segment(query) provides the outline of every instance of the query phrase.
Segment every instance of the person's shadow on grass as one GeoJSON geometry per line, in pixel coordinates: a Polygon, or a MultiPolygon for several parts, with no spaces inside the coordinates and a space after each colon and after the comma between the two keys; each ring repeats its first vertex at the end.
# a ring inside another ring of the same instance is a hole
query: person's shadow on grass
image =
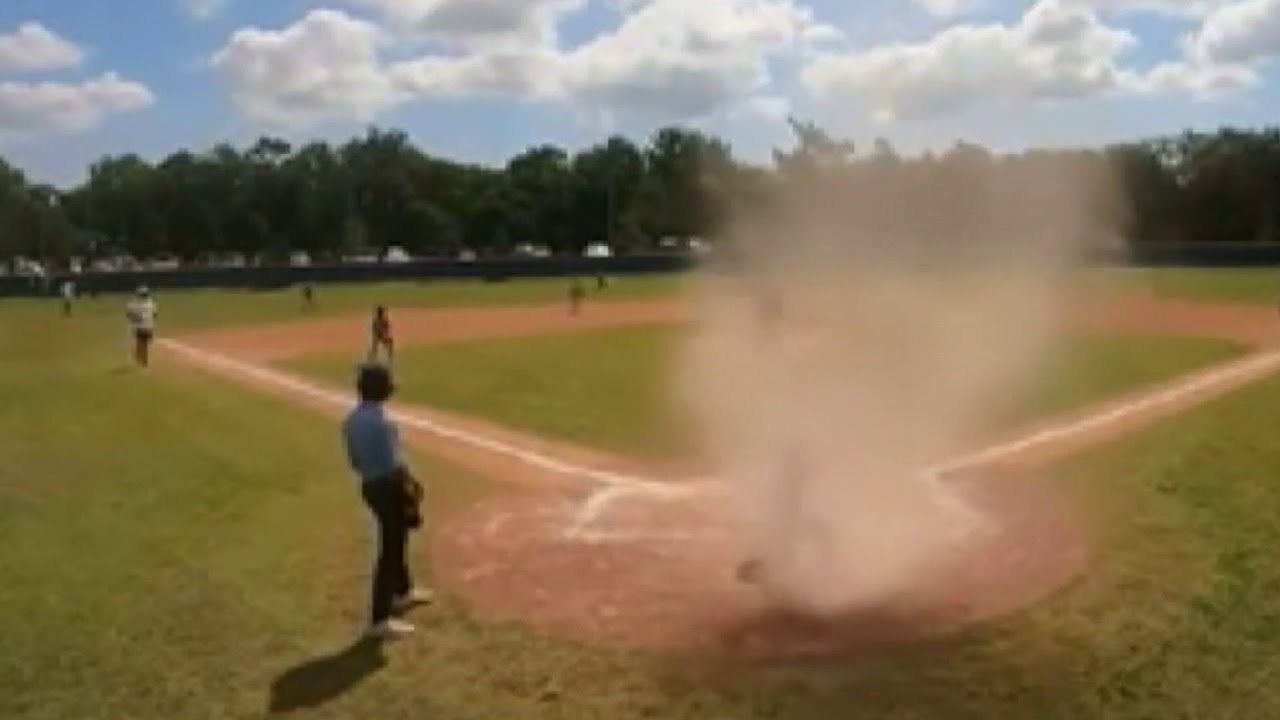
{"type": "Polygon", "coordinates": [[[272,683],[269,707],[269,713],[284,713],[299,709],[317,707],[333,700],[351,690],[387,664],[380,641],[365,638],[336,654],[311,660],[285,672],[272,683]]]}

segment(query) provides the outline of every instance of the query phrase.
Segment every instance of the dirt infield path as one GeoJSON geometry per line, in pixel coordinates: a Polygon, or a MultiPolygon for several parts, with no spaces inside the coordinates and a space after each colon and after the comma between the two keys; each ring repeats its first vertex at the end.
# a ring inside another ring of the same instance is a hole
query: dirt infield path
{"type": "Polygon", "coordinates": [[[1159,298],[1153,296],[1132,295],[1099,300],[1084,309],[1082,322],[1105,329],[1223,339],[1232,340],[1258,350],[1280,346],[1280,317],[1270,308],[1247,305],[1188,301],[1159,298]]]}
{"type": "MultiPolygon", "coordinates": [[[[396,417],[411,444],[487,476],[539,492],[500,495],[440,521],[432,538],[438,578],[487,617],[524,619],[548,630],[631,646],[657,646],[774,656],[832,652],[853,645],[931,635],[1031,605],[1071,581],[1086,564],[1089,551],[1060,501],[1032,478],[1034,471],[1066,456],[1251,383],[1280,369],[1280,322],[1267,310],[1128,297],[1087,308],[1079,319],[1087,327],[1223,338],[1246,344],[1253,354],[1052,422],[932,471],[939,498],[949,497],[984,519],[981,532],[969,533],[931,577],[886,606],[818,627],[776,611],[758,591],[735,581],[728,570],[737,559],[723,488],[691,466],[658,468],[468,418],[419,407],[396,406],[396,417]]],[[[349,394],[268,367],[263,363],[314,352],[360,352],[368,332],[358,316],[210,332],[162,342],[162,348],[184,361],[337,416],[352,402],[349,394]]],[[[396,333],[400,342],[442,342],[683,321],[690,313],[680,302],[594,303],[578,318],[570,318],[562,305],[509,308],[396,311],[396,333]]]]}
{"type": "MultiPolygon", "coordinates": [[[[688,308],[683,302],[668,301],[615,301],[585,304],[580,315],[570,316],[563,303],[490,308],[396,309],[391,310],[395,339],[400,344],[431,343],[562,333],[633,325],[678,323],[688,318],[688,308]]],[[[362,316],[339,316],[200,332],[183,338],[189,344],[228,353],[242,359],[267,362],[307,355],[362,351],[369,346],[369,318],[362,316]]]]}

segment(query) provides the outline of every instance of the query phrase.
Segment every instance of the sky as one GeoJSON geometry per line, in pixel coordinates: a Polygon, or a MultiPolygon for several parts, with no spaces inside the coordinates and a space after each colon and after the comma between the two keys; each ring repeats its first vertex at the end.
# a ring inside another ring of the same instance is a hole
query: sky
{"type": "Polygon", "coordinates": [[[881,136],[907,154],[969,140],[1000,150],[1088,145],[1225,125],[1258,126],[1280,120],[1280,0],[518,0],[4,0],[0,5],[0,153],[36,181],[66,186],[82,181],[89,164],[104,155],[134,152],[155,161],[178,149],[204,150],[223,140],[243,145],[266,133],[296,142],[346,139],[372,125],[404,129],[425,151],[466,161],[498,163],[533,144],[553,142],[576,150],[617,131],[642,140],[660,126],[679,122],[723,135],[742,158],[764,161],[773,147],[790,145],[787,116],[811,119],[864,146],[881,136]]]}

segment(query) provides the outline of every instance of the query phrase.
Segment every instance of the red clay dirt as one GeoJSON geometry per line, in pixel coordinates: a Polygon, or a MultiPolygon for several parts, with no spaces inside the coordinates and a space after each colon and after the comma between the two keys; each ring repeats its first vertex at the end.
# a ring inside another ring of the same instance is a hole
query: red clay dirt
{"type": "Polygon", "coordinates": [[[934,569],[888,601],[820,621],[783,611],[763,590],[737,580],[734,570],[740,560],[731,523],[715,495],[678,500],[642,496],[615,506],[583,537],[571,533],[585,498],[572,494],[521,494],[490,499],[444,521],[433,538],[437,578],[467,598],[484,616],[525,620],[544,630],[591,642],[760,660],[824,657],[874,644],[922,639],[959,630],[968,624],[1021,609],[1075,578],[1088,553],[1060,502],[1030,478],[991,477],[954,479],[964,498],[994,523],[982,533],[958,544],[934,569]]]}
{"type": "MultiPolygon", "coordinates": [[[[1280,362],[1256,355],[1246,368],[1152,405],[1124,398],[1096,412],[1132,406],[1133,411],[1071,434],[1011,446],[947,479],[985,517],[986,532],[959,544],[931,575],[889,602],[827,622],[797,617],[778,610],[755,587],[738,582],[732,572],[740,557],[717,486],[671,498],[641,491],[602,508],[592,524],[578,528],[584,506],[602,486],[433,432],[405,427],[406,439],[428,451],[524,489],[492,497],[434,522],[432,552],[437,580],[469,601],[484,618],[526,621],[541,629],[594,642],[761,659],[833,654],[874,644],[928,638],[1029,606],[1068,584],[1086,566],[1088,549],[1065,502],[1030,474],[1064,455],[1182,409],[1270,372],[1280,362]]],[[[393,311],[400,342],[438,342],[681,321],[690,315],[679,302],[618,302],[591,304],[581,317],[569,318],[562,305],[512,308],[393,311]]],[[[1227,338],[1259,350],[1277,347],[1276,320],[1266,309],[1206,305],[1128,297],[1082,313],[1080,320],[1090,327],[1227,338]]],[[[183,339],[190,346],[257,363],[308,353],[361,349],[367,334],[362,318],[340,318],[205,333],[183,339]]],[[[588,468],[630,473],[669,483],[689,476],[698,467],[658,468],[532,436],[486,422],[419,408],[405,408],[418,417],[588,468]]],[[[178,356],[336,415],[342,405],[239,368],[212,364],[187,351],[178,356]]],[[[1172,386],[1143,394],[1168,396],[1172,386]]]]}
{"type": "MultiPolygon", "coordinates": [[[[677,323],[689,317],[685,304],[668,300],[585,303],[580,314],[571,317],[563,303],[490,308],[410,309],[391,309],[395,337],[399,344],[434,343],[538,335],[637,325],[677,323]]],[[[275,361],[299,356],[368,349],[370,320],[364,316],[340,316],[290,322],[261,324],[242,328],[220,329],[189,335],[185,339],[198,346],[231,352],[240,358],[257,361],[275,361]]]]}

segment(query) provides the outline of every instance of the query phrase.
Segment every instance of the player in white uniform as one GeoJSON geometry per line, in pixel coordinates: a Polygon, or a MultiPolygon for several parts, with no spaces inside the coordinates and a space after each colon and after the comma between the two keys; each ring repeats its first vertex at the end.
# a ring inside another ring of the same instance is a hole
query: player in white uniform
{"type": "Polygon", "coordinates": [[[155,323],[158,312],[157,306],[147,287],[143,286],[138,289],[136,295],[128,304],[126,313],[135,341],[135,358],[140,366],[147,367],[149,363],[149,347],[154,337],[155,323]]]}
{"type": "Polygon", "coordinates": [[[61,285],[61,291],[64,316],[71,317],[73,303],[76,293],[75,284],[70,280],[64,280],[61,285]]]}

